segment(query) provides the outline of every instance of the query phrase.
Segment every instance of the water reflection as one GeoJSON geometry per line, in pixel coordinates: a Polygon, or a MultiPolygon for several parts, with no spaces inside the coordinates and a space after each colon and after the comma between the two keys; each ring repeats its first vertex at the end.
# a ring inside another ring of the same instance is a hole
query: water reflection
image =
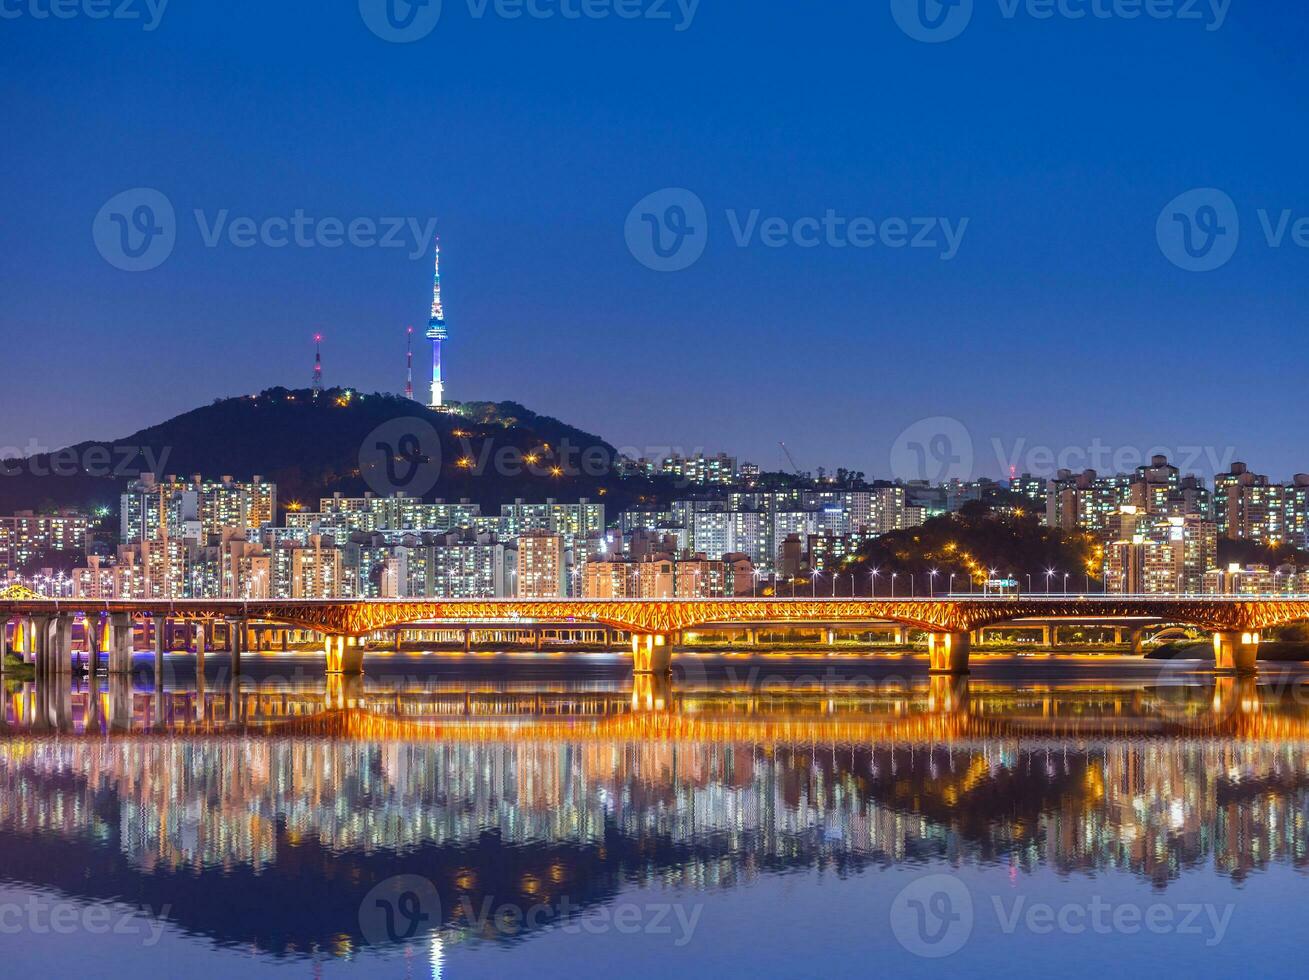
{"type": "Polygon", "coordinates": [[[166,917],[190,935],[277,955],[346,955],[363,943],[359,906],[371,889],[396,874],[430,879],[440,896],[442,942],[521,941],[532,929],[507,933],[469,924],[467,910],[539,906],[580,910],[610,902],[627,887],[654,882],[697,889],[735,885],[797,870],[824,869],[848,876],[869,868],[935,862],[1071,875],[1122,871],[1163,889],[1197,869],[1236,882],[1276,864],[1299,869],[1306,863],[1309,795],[1309,718],[1300,684],[1105,682],[1053,685],[938,679],[875,684],[769,685],[722,676],[690,686],[651,678],[587,683],[435,680],[400,687],[359,679],[296,685],[247,681],[158,690],[117,680],[91,688],[9,686],[0,718],[0,874],[21,885],[169,910],[166,917]]]}

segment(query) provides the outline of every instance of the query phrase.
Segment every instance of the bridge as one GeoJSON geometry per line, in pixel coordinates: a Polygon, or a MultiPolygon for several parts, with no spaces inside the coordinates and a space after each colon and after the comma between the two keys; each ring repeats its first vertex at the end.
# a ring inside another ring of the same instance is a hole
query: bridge
{"type": "MultiPolygon", "coordinates": [[[[231,628],[235,671],[251,623],[288,627],[321,636],[329,673],[360,674],[367,637],[381,631],[441,624],[517,626],[544,623],[601,626],[630,634],[634,671],[661,673],[670,669],[672,648],[682,631],[708,626],[764,624],[895,624],[926,632],[932,673],[966,674],[973,632],[989,627],[1024,621],[1119,621],[1130,619],[1192,626],[1213,633],[1216,671],[1254,674],[1261,633],[1273,627],[1309,619],[1309,599],[1205,596],[1013,596],[904,599],[812,598],[383,600],[373,599],[290,600],[120,600],[50,599],[28,594],[0,593],[0,626],[13,621],[15,641],[38,663],[38,670],[57,675],[71,672],[74,621],[83,624],[93,661],[107,651],[110,673],[129,673],[138,632],[152,639],[159,667],[170,625],[203,630],[221,621],[231,628]]],[[[0,627],[0,654],[8,640],[7,630],[0,627]]]]}

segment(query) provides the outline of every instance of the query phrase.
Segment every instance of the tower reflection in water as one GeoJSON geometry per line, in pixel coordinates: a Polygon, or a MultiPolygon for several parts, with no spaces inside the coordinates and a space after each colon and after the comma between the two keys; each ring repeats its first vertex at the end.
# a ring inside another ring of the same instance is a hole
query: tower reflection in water
{"type": "Polygon", "coordinates": [[[374,886],[396,875],[419,875],[433,882],[441,900],[440,942],[518,941],[532,936],[474,929],[462,909],[503,907],[592,908],[643,882],[702,889],[819,867],[847,874],[938,860],[1075,874],[1118,870],[1165,888],[1194,868],[1239,879],[1272,864],[1304,865],[1309,794],[1309,718],[1297,688],[1279,691],[1235,679],[1187,689],[1148,684],[1024,686],[951,680],[815,690],[704,684],[691,690],[649,677],[610,685],[439,682],[399,691],[340,679],[313,688],[250,684],[158,691],[117,681],[94,690],[8,686],[0,732],[0,867],[8,880],[77,897],[164,907],[175,926],[215,943],[253,947],[273,956],[348,954],[361,944],[360,903],[374,886]]]}

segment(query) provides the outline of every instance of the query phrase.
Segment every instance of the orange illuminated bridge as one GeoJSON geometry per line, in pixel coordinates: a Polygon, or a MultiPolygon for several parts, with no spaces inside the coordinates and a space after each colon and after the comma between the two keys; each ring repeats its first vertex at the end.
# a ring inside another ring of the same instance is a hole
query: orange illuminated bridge
{"type": "Polygon", "coordinates": [[[686,599],[664,600],[611,599],[363,600],[188,600],[102,601],[83,599],[50,600],[28,595],[0,594],[0,622],[32,623],[33,649],[45,649],[63,633],[72,616],[84,616],[87,622],[108,623],[129,653],[133,625],[139,618],[178,621],[280,624],[324,635],[330,670],[361,670],[363,639],[378,631],[445,624],[528,626],[539,623],[598,624],[631,634],[635,668],[640,672],[668,670],[672,645],[681,631],[705,626],[838,624],[897,624],[926,632],[932,671],[959,674],[967,670],[971,633],[983,628],[1026,620],[1089,622],[1134,619],[1192,626],[1213,632],[1217,669],[1253,673],[1261,631],[1309,618],[1309,599],[1205,597],[1093,596],[902,599],[686,599]]]}

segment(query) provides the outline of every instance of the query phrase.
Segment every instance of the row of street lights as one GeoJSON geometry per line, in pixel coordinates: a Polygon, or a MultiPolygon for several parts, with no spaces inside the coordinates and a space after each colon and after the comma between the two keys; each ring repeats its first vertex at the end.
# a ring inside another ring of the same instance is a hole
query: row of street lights
{"type": "MultiPolygon", "coordinates": [[[[1045,594],[1067,594],[1071,573],[1061,572],[1051,568],[1045,571],[1045,594]],[[1062,589],[1060,593],[1056,593],[1051,586],[1062,576],[1062,589]]],[[[811,598],[817,598],[819,579],[827,578],[830,582],[830,594],[834,599],[841,573],[826,573],[815,569],[810,572],[811,598]]],[[[926,597],[933,598],[937,595],[936,586],[938,578],[945,574],[934,569],[921,574],[929,581],[926,597]]],[[[878,578],[886,577],[878,567],[869,570],[871,596],[877,598],[878,578]]],[[[890,598],[899,598],[897,580],[900,576],[900,572],[890,572],[889,576],[890,586],[890,598]]],[[[908,598],[917,598],[917,573],[910,573],[906,576],[909,581],[908,598]]],[[[998,570],[988,569],[988,582],[983,587],[983,597],[992,593],[991,583],[995,581],[998,570]]],[[[947,575],[947,589],[945,595],[954,595],[954,580],[961,574],[952,572],[947,575]]],[[[753,596],[758,598],[758,584],[763,571],[757,568],[753,573],[753,596]]],[[[1035,594],[1033,586],[1033,575],[1026,573],[1028,594],[1035,594]]],[[[855,595],[856,572],[849,574],[851,596],[855,595]]],[[[1085,593],[1090,593],[1090,577],[1088,572],[1085,576],[1085,593]]],[[[972,576],[965,576],[969,583],[968,595],[974,594],[972,576]]],[[[791,596],[795,597],[795,582],[794,577],[791,581],[791,596]]],[[[774,592],[777,592],[778,582],[774,575],[774,592]]]]}

